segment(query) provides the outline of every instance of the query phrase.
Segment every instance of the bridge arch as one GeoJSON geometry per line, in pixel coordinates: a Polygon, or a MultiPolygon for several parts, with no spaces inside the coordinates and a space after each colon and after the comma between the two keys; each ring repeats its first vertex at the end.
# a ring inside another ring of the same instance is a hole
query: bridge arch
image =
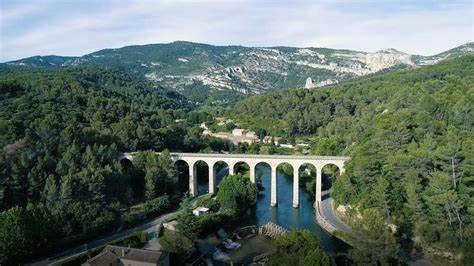
{"type": "Polygon", "coordinates": [[[193,170],[194,178],[196,183],[196,194],[199,195],[205,194],[209,193],[209,189],[210,179],[213,176],[209,173],[213,166],[213,164],[209,165],[209,163],[204,160],[198,160],[193,162],[193,170]]]}
{"type": "Polygon", "coordinates": [[[277,202],[292,201],[293,205],[295,208],[299,207],[299,174],[298,172],[299,168],[297,164],[292,164],[288,162],[282,162],[276,165],[276,173],[280,172],[284,174],[284,178],[288,179],[284,180],[279,180],[278,174],[276,174],[276,181],[277,185],[275,190],[276,194],[277,202]],[[291,180],[292,182],[292,195],[286,195],[284,194],[280,195],[278,191],[278,185],[282,182],[288,182],[287,180],[291,180]]]}
{"type": "Polygon", "coordinates": [[[120,162],[121,166],[125,168],[129,168],[134,166],[133,162],[134,161],[128,158],[124,157],[122,158],[121,158],[119,162],[120,162]]]}
{"type": "Polygon", "coordinates": [[[250,175],[250,167],[249,163],[248,163],[244,161],[239,161],[235,163],[234,163],[233,167],[234,171],[234,174],[238,174],[251,176],[250,175]]]}
{"type": "Polygon", "coordinates": [[[341,175],[341,168],[339,165],[332,163],[328,163],[324,165],[323,165],[321,169],[321,181],[322,199],[328,198],[332,189],[332,185],[337,177],[341,175]]]}
{"type": "Polygon", "coordinates": [[[190,184],[190,170],[191,168],[188,162],[184,160],[178,160],[174,161],[174,168],[176,169],[178,182],[178,188],[181,193],[185,193],[188,192],[190,193],[189,189],[190,187],[189,182],[190,184]]]}
{"type": "Polygon", "coordinates": [[[142,169],[136,166],[131,158],[124,157],[119,160],[123,173],[129,177],[129,188],[131,193],[131,197],[135,200],[141,200],[144,198],[145,182],[145,173],[144,169],[142,169]]]}
{"type": "Polygon", "coordinates": [[[268,170],[269,171],[271,172],[271,169],[272,167],[270,163],[263,161],[259,161],[254,164],[255,178],[255,182],[259,183],[263,186],[263,182],[262,178],[264,171],[268,170]]]}
{"type": "Polygon", "coordinates": [[[215,193],[219,184],[225,176],[228,176],[230,172],[230,167],[229,163],[223,160],[219,160],[212,162],[212,169],[209,170],[213,172],[209,172],[209,193],[215,193]]]}

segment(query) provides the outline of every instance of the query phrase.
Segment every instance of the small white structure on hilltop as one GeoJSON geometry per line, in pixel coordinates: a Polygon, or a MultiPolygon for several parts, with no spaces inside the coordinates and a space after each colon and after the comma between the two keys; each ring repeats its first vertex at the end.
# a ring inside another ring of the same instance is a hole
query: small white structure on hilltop
{"type": "Polygon", "coordinates": [[[201,213],[205,213],[209,211],[209,208],[203,207],[200,206],[193,210],[193,214],[196,216],[199,216],[201,213]]]}
{"type": "Polygon", "coordinates": [[[305,88],[307,89],[311,89],[315,87],[315,85],[314,85],[312,80],[311,77],[308,77],[306,80],[305,84],[305,88]]]}

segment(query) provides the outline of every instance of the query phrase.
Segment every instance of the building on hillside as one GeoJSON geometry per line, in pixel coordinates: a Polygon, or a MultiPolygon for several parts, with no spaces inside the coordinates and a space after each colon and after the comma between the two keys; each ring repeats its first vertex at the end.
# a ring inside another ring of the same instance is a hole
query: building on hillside
{"type": "Polygon", "coordinates": [[[131,248],[108,245],[103,249],[101,253],[90,259],[85,262],[82,266],[100,266],[104,265],[113,266],[152,266],[156,265],[161,266],[170,266],[169,257],[169,253],[165,251],[159,250],[150,250],[131,248]]]}
{"type": "Polygon", "coordinates": [[[245,136],[247,131],[243,129],[237,128],[236,128],[232,130],[232,135],[235,136],[245,136]]]}
{"type": "Polygon", "coordinates": [[[209,210],[209,208],[203,207],[201,206],[196,208],[192,211],[195,216],[199,216],[202,213],[207,213],[209,210]]]}
{"type": "Polygon", "coordinates": [[[242,143],[246,143],[251,144],[259,141],[259,139],[255,132],[246,130],[244,129],[236,128],[232,130],[232,135],[230,139],[234,144],[242,143]]]}
{"type": "Polygon", "coordinates": [[[167,222],[163,223],[163,227],[168,230],[173,231],[177,230],[176,229],[177,221],[175,220],[174,220],[167,222]]]}
{"type": "Polygon", "coordinates": [[[266,136],[263,138],[263,142],[266,143],[272,144],[279,147],[280,143],[281,138],[279,137],[266,136]]]}
{"type": "Polygon", "coordinates": [[[220,126],[223,126],[229,123],[233,123],[233,120],[231,119],[227,119],[224,117],[217,117],[216,119],[218,123],[216,123],[220,126]]]}
{"type": "Polygon", "coordinates": [[[274,144],[274,145],[279,146],[281,141],[281,138],[279,137],[275,137],[273,138],[274,144]]]}
{"type": "Polygon", "coordinates": [[[224,132],[216,132],[218,133],[214,133],[211,135],[219,138],[227,139],[230,139],[231,135],[232,136],[230,133],[224,132]]]}
{"type": "Polygon", "coordinates": [[[293,149],[295,147],[291,144],[280,144],[280,147],[293,149]]]}
{"type": "Polygon", "coordinates": [[[295,145],[301,147],[306,148],[310,148],[310,144],[306,143],[299,143],[295,145]]]}
{"type": "Polygon", "coordinates": [[[247,139],[248,138],[255,139],[259,140],[259,139],[256,133],[252,131],[248,131],[246,134],[247,139]]]}

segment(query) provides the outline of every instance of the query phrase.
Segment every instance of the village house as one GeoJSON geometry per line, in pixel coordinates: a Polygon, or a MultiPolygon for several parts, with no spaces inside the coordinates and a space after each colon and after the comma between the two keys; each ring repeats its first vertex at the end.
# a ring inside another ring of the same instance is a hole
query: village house
{"type": "Polygon", "coordinates": [[[169,258],[169,253],[165,251],[159,250],[149,250],[132,248],[109,245],[103,249],[101,253],[90,259],[85,262],[83,266],[100,266],[104,265],[115,266],[166,266],[170,265],[169,258]]]}

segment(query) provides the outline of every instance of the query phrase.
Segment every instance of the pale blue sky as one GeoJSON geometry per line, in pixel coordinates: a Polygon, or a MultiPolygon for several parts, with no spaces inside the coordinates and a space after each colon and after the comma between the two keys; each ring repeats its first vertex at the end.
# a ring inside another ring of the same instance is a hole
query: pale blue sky
{"type": "Polygon", "coordinates": [[[196,1],[182,0],[131,1],[123,0],[96,1],[92,0],[0,0],[0,62],[36,55],[82,55],[105,48],[112,48],[136,44],[160,43],[183,40],[221,45],[274,46],[284,45],[289,46],[343,48],[367,51],[374,51],[390,47],[411,53],[430,55],[473,41],[473,0],[431,1],[396,1],[392,0],[352,1],[309,1],[207,0],[196,1]]]}

